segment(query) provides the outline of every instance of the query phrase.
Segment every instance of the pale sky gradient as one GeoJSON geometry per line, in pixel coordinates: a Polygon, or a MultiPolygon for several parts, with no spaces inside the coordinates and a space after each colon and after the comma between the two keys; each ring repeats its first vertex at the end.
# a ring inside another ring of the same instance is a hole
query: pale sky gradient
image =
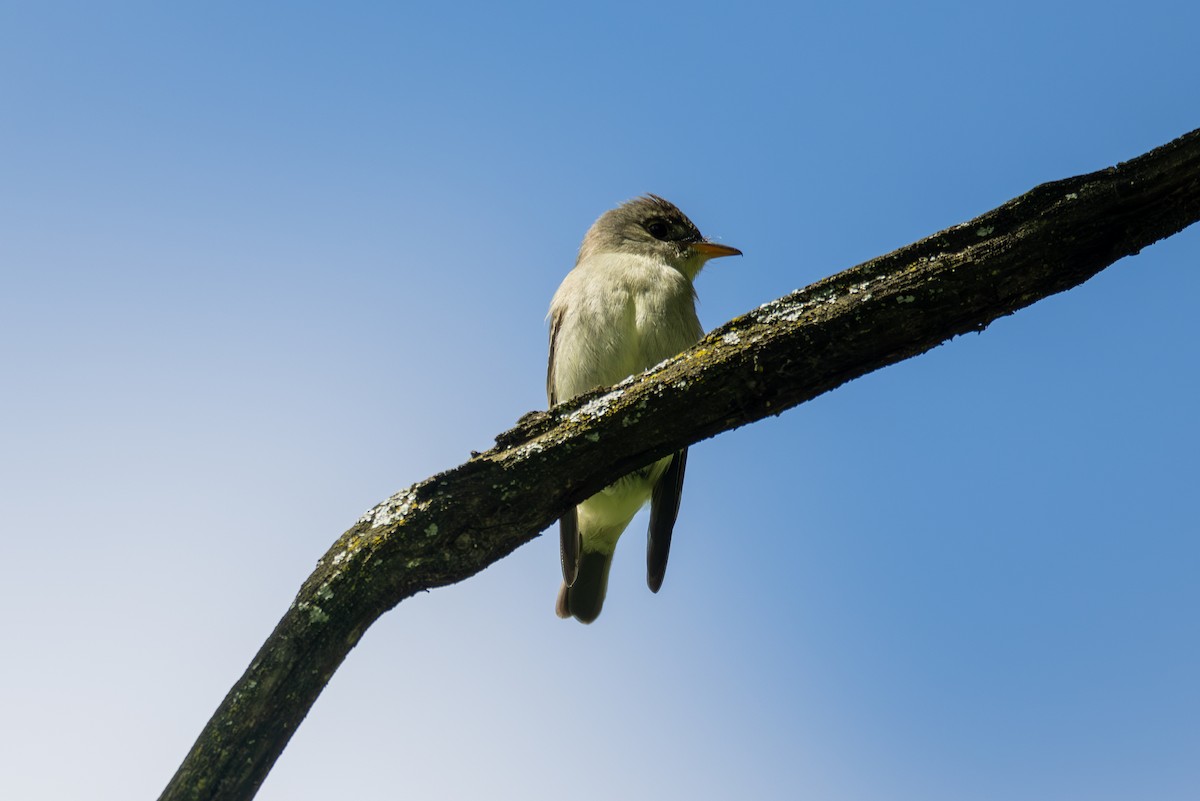
{"type": "MultiPolygon", "coordinates": [[[[0,666],[0,799],[154,799],[326,547],[366,509],[398,489],[464,460],[544,399],[545,310],[587,227],[605,208],[649,190],[675,201],[705,232],[747,254],[713,263],[697,281],[706,328],[798,287],[978,214],[1039,183],[1109,166],[1200,126],[1199,5],[1191,1],[1014,3],[509,3],[7,3],[0,11],[0,364],[0,520],[7,573],[0,587],[7,645],[0,666]]],[[[1088,284],[772,419],[694,447],[667,581],[657,597],[644,588],[643,516],[619,548],[605,614],[590,628],[555,618],[557,538],[545,535],[470,581],[408,601],[379,622],[349,656],[265,783],[259,799],[821,799],[825,801],[1194,801],[1200,780],[1200,510],[1198,505],[1200,229],[1191,229],[1113,267],[1088,284]]]]}

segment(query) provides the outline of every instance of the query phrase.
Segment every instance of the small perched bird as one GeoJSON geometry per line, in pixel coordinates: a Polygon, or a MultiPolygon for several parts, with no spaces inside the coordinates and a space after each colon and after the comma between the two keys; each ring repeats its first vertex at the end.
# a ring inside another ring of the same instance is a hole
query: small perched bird
{"type": "MultiPolygon", "coordinates": [[[[575,265],[555,293],[549,310],[550,338],[547,390],[550,406],[597,387],[613,385],[689,348],[704,334],[695,310],[693,281],[710,258],[742,254],[738,249],[708,241],[675,205],[656,195],[645,195],[604,213],[585,234],[575,265]]],[[[687,453],[685,449],[623,477],[572,509],[559,521],[563,580],[555,610],[562,619],[573,616],[585,624],[594,621],[602,609],[614,550],[621,533],[648,499],[651,503],[647,551],[647,582],[653,593],[661,588],[680,500],[687,453]]]]}

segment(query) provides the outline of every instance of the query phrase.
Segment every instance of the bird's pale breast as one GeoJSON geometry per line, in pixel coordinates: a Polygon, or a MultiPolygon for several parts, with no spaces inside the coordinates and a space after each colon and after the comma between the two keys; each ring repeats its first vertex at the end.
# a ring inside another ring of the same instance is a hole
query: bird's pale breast
{"type": "Polygon", "coordinates": [[[703,333],[694,309],[694,293],[690,280],[669,265],[647,258],[632,258],[626,254],[619,257],[606,255],[592,256],[569,273],[551,305],[551,316],[562,315],[555,346],[556,358],[553,380],[560,401],[594,388],[613,384],[655,365],[693,345],[703,333]],[[564,297],[572,297],[571,305],[565,305],[564,297]]]}

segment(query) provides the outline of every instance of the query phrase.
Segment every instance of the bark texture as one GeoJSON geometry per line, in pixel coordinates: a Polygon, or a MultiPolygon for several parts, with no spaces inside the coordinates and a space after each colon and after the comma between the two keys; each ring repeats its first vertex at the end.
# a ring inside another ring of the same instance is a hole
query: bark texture
{"type": "Polygon", "coordinates": [[[613,388],[598,390],[547,411],[527,414],[486,453],[393,495],[368,512],[333,544],[191,749],[160,799],[252,799],[285,745],[349,650],[380,615],[417,592],[467,579],[536,536],[566,510],[622,474],[697,441],[783,411],[885,365],[919,354],[960,333],[983,330],[993,320],[1081,283],[1109,265],[1200,220],[1200,133],[1199,129],[1135,159],[1095,173],[1044,184],[986,214],[811,285],[726,323],[685,353],[613,388]]]}

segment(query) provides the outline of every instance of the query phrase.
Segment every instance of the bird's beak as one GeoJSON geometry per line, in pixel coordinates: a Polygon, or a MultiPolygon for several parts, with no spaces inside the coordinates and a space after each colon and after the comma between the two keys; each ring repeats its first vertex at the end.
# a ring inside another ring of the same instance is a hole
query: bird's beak
{"type": "Polygon", "coordinates": [[[742,252],[736,248],[707,241],[703,241],[691,244],[693,250],[708,259],[736,255],[742,255],[742,252]]]}

